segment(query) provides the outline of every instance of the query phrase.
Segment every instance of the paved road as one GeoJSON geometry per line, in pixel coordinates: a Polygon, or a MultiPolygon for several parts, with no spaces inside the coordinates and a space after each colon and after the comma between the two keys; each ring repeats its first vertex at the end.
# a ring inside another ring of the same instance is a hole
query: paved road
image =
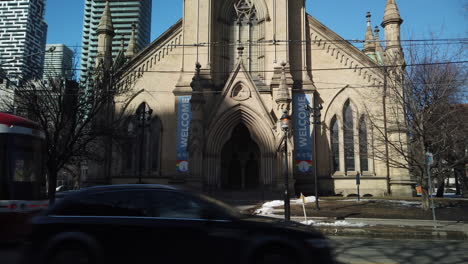
{"type": "Polygon", "coordinates": [[[468,263],[468,241],[432,240],[400,240],[361,238],[351,237],[331,237],[331,242],[335,248],[335,252],[338,261],[347,264],[385,264],[408,263],[427,264],[457,264],[468,263]]]}
{"type": "MultiPolygon", "coordinates": [[[[409,263],[424,264],[430,264],[434,263],[441,264],[457,264],[468,263],[468,241],[430,240],[397,240],[377,239],[349,237],[332,237],[331,242],[335,249],[337,260],[346,264],[405,264],[409,263]]],[[[19,253],[12,249],[0,249],[0,264],[17,264],[19,253]]]]}

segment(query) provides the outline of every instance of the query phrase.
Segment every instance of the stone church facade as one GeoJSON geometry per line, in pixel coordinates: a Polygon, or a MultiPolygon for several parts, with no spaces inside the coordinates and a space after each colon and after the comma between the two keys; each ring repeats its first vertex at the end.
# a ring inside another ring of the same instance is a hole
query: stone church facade
{"type": "MultiPolygon", "coordinates": [[[[143,50],[136,52],[130,42],[126,55],[129,60],[124,64],[118,82],[131,83],[136,95],[128,106],[128,137],[121,146],[113,148],[111,184],[136,183],[140,178],[144,183],[184,184],[202,190],[237,191],[279,191],[284,188],[286,168],[291,189],[297,193],[314,194],[316,175],[319,193],[349,195],[356,194],[356,174],[360,175],[361,195],[412,195],[413,183],[408,170],[395,168],[373,154],[386,147],[373,140],[376,136],[371,124],[375,123],[368,114],[381,115],[385,112],[385,89],[386,77],[382,66],[390,63],[404,65],[403,53],[400,41],[400,26],[403,21],[394,0],[387,0],[382,26],[385,33],[385,47],[380,43],[378,27],[372,31],[369,14],[364,50],[359,50],[305,12],[305,1],[279,0],[185,0],[182,19],[170,28],[143,50]],[[291,116],[291,124],[287,138],[287,155],[285,155],[285,134],[281,128],[280,119],[285,112],[291,116]],[[152,109],[151,119],[143,127],[134,117],[136,110],[152,109]]],[[[100,56],[106,57],[105,46],[113,36],[111,25],[100,32],[100,56]]],[[[112,23],[109,12],[100,22],[112,23]]],[[[100,176],[90,174],[90,181],[100,176]]]]}

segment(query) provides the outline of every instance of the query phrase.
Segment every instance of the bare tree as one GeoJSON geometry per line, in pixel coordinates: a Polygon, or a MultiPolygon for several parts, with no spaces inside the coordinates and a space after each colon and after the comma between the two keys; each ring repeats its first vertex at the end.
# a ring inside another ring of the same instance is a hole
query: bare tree
{"type": "MultiPolygon", "coordinates": [[[[435,175],[437,179],[438,186],[437,195],[439,197],[443,197],[445,186],[445,180],[450,176],[455,176],[456,182],[462,183],[457,190],[460,194],[460,186],[464,196],[468,198],[468,179],[466,173],[466,166],[468,163],[468,124],[466,121],[468,118],[468,104],[459,103],[451,106],[449,111],[453,114],[439,121],[441,128],[441,130],[436,140],[440,143],[433,146],[439,154],[440,154],[435,161],[435,175]]],[[[460,94],[458,94],[460,98],[464,97],[460,94]]]]}
{"type": "Polygon", "coordinates": [[[466,71],[463,64],[453,63],[463,54],[464,50],[445,49],[437,43],[429,43],[424,45],[417,44],[410,45],[406,52],[406,60],[409,65],[405,68],[401,59],[387,58],[387,66],[382,67],[387,79],[384,85],[384,104],[383,113],[370,113],[369,118],[376,133],[375,141],[377,146],[374,150],[376,158],[386,161],[389,167],[406,169],[410,172],[415,180],[422,188],[422,201],[424,211],[429,209],[428,189],[428,177],[430,173],[442,180],[438,182],[443,182],[444,177],[456,167],[467,162],[467,151],[455,150],[463,143],[466,149],[466,124],[459,119],[461,109],[455,105],[462,103],[463,89],[466,89],[466,71]],[[434,164],[429,168],[425,157],[428,152],[433,153],[434,164]]]}
{"type": "Polygon", "coordinates": [[[88,87],[79,86],[77,82],[64,80],[64,78],[50,78],[45,81],[29,81],[17,87],[15,91],[15,106],[22,115],[38,122],[45,132],[46,157],[45,166],[47,171],[49,200],[53,203],[55,199],[55,194],[58,172],[70,165],[77,165],[84,160],[103,160],[105,153],[103,153],[109,140],[120,138],[120,134],[125,108],[119,112],[115,112],[115,104],[127,105],[128,101],[133,98],[131,84],[125,83],[113,84],[112,80],[115,79],[116,73],[113,69],[105,70],[101,67],[96,69],[92,77],[88,81],[88,87]]]}

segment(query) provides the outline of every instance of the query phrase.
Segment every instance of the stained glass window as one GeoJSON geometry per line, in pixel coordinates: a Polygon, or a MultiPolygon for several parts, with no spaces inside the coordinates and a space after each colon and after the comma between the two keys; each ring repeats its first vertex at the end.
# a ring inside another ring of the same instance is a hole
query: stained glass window
{"type": "Polygon", "coordinates": [[[331,125],[331,139],[332,145],[331,143],[332,153],[332,160],[333,164],[332,169],[333,172],[339,171],[339,164],[340,166],[339,157],[339,133],[338,124],[335,116],[332,120],[331,125]]]}
{"type": "Polygon", "coordinates": [[[368,145],[367,132],[367,128],[366,123],[364,117],[362,117],[360,121],[359,128],[359,139],[360,161],[361,171],[367,171],[369,170],[368,165],[368,145]]]}
{"type": "Polygon", "coordinates": [[[345,171],[355,171],[355,167],[354,144],[354,132],[353,115],[351,106],[349,101],[347,101],[344,106],[343,111],[343,121],[344,143],[345,165],[345,171]]]}

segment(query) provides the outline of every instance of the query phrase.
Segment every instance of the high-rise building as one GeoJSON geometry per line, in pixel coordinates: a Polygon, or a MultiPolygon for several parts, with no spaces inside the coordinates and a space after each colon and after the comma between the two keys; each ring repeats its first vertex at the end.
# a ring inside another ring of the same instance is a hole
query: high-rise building
{"type": "Polygon", "coordinates": [[[52,52],[46,52],[44,60],[44,66],[43,79],[45,80],[49,78],[62,77],[66,78],[67,80],[71,80],[73,76],[73,58],[74,54],[72,50],[63,44],[46,44],[46,50],[52,52]]]}
{"type": "Polygon", "coordinates": [[[0,65],[9,81],[16,82],[33,78],[40,78],[42,74],[46,41],[47,29],[47,25],[44,19],[45,7],[45,0],[2,0],[0,3],[0,65]]]}
{"type": "MultiPolygon", "coordinates": [[[[127,46],[132,33],[132,25],[135,24],[136,30],[137,49],[140,50],[147,46],[150,42],[151,20],[152,0],[108,0],[111,12],[112,21],[115,34],[112,45],[112,52],[115,57],[121,47],[123,37],[125,46],[127,46]]],[[[104,11],[106,0],[85,0],[84,20],[83,29],[81,63],[81,80],[85,79],[84,77],[87,73],[87,69],[95,66],[95,59],[97,55],[98,41],[96,30],[99,24],[100,19],[104,11]]]]}

